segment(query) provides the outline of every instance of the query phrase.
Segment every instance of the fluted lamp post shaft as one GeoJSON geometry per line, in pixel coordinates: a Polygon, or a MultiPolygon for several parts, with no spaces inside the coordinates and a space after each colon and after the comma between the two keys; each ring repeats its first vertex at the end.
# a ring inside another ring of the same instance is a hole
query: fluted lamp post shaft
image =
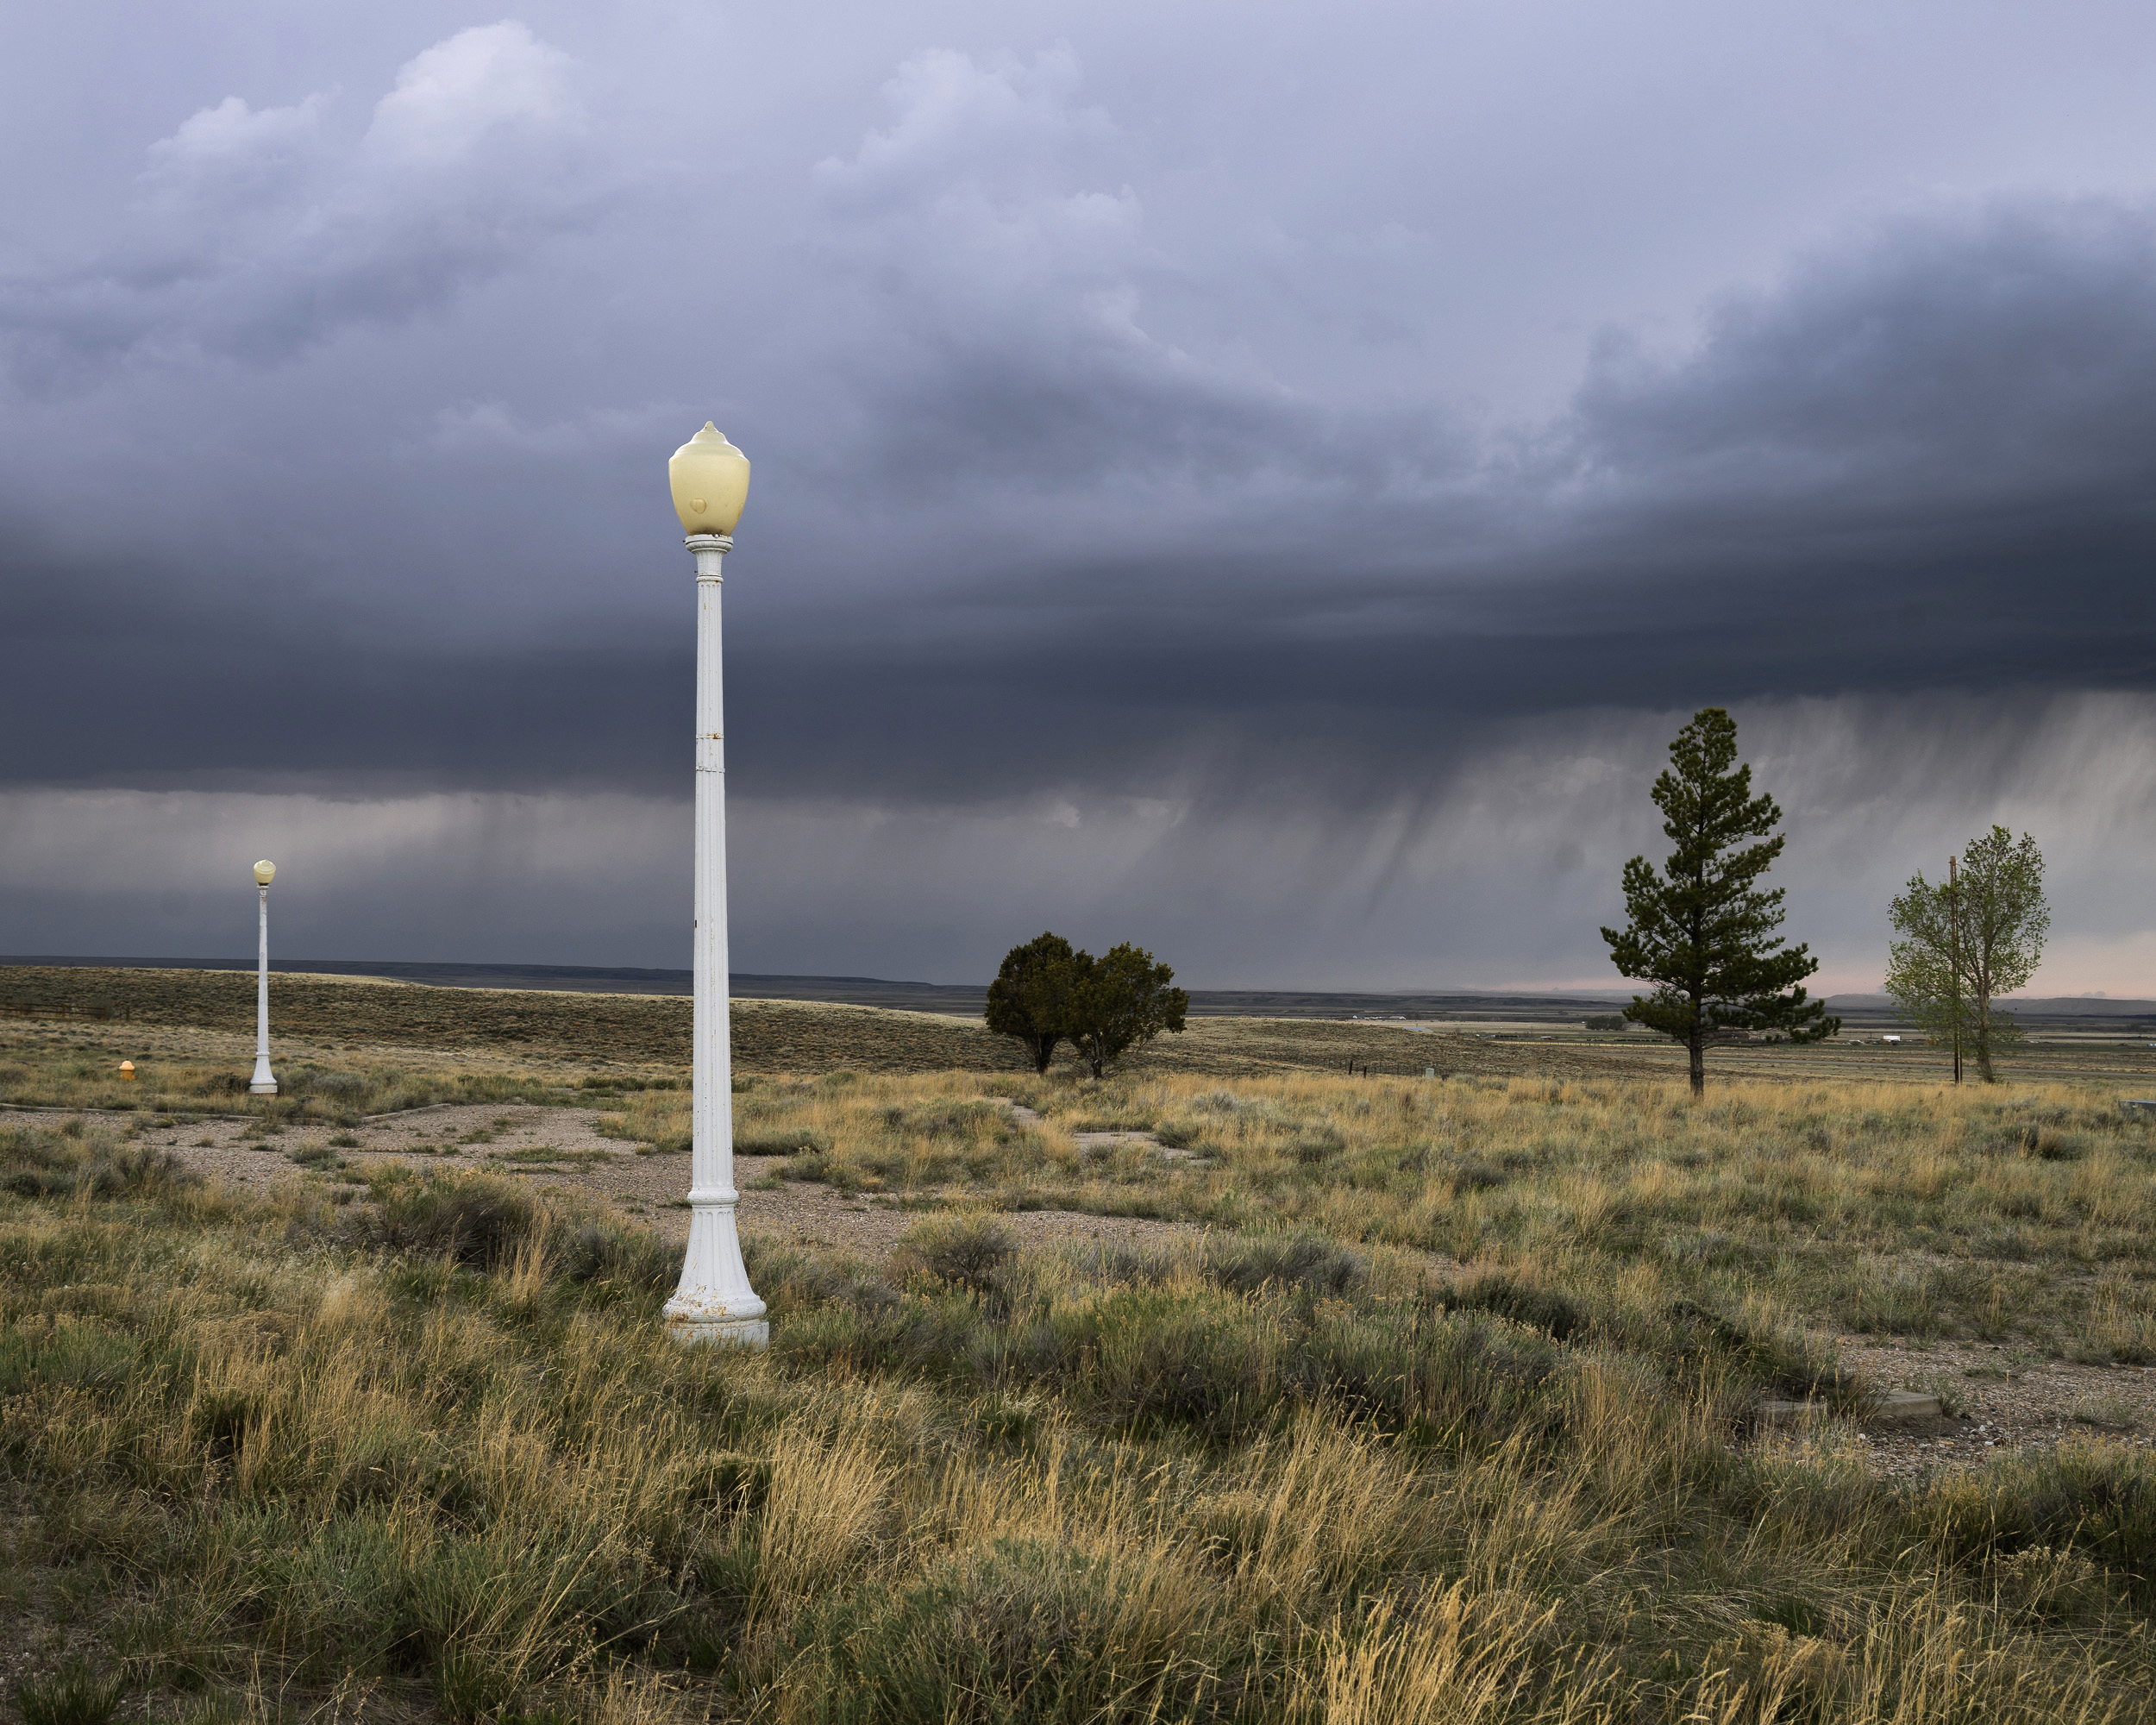
{"type": "Polygon", "coordinates": [[[697,592],[697,677],[694,752],[694,913],[693,1022],[693,1138],[690,1233],[680,1282],[664,1311],[670,1332],[680,1341],[764,1346],[769,1335],[764,1305],[749,1283],[739,1243],[732,1157],[721,614],[722,564],[745,497],[749,463],[709,423],[670,461],[671,488],[695,563],[697,592]]]}
{"type": "Polygon", "coordinates": [[[267,1026],[268,1006],[267,975],[267,894],[276,871],[273,862],[265,858],[254,864],[254,875],[258,887],[259,912],[258,919],[257,1057],[248,1090],[252,1095],[270,1096],[278,1095],[279,1087],[269,1063],[267,1026]]]}

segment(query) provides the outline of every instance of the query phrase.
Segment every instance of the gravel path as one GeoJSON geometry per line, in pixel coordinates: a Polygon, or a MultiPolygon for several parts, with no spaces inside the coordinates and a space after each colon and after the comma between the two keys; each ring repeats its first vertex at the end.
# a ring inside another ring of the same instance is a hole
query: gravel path
{"type": "Polygon", "coordinates": [[[2068,1435],[2085,1434],[2147,1449],[2156,1431],[2156,1367],[2085,1365],[2036,1358],[2008,1346],[1975,1342],[1941,1342],[1923,1347],[1853,1336],[1839,1339],[1843,1359],[1876,1384],[1943,1392],[1958,1410],[1937,1435],[1866,1433],[1861,1438],[1880,1471],[1897,1476],[1979,1465],[2002,1449],[2022,1446],[2048,1447],[2068,1435]]]}
{"type": "MultiPolygon", "coordinates": [[[[508,1104],[442,1106],[374,1120],[351,1128],[309,1125],[265,1138],[248,1136],[252,1121],[212,1117],[189,1126],[139,1114],[119,1117],[142,1127],[141,1141],[169,1150],[194,1171],[258,1193],[304,1173],[296,1157],[322,1157],[318,1166],[334,1179],[340,1160],[353,1172],[394,1160],[445,1169],[482,1169],[602,1200],[677,1243],[686,1238],[690,1154],[639,1154],[633,1145],[598,1133],[599,1111],[508,1104]]],[[[789,1182],[774,1189],[755,1189],[780,1158],[743,1156],[735,1161],[741,1231],[808,1246],[845,1250],[881,1261],[919,1218],[885,1200],[846,1195],[820,1183],[789,1182]]],[[[1187,1224],[1056,1210],[999,1213],[1000,1223],[1025,1246],[1075,1238],[1138,1245],[1196,1236],[1203,1231],[1187,1224]]],[[[68,1111],[23,1111],[22,1118],[58,1125],[68,1111]]]]}

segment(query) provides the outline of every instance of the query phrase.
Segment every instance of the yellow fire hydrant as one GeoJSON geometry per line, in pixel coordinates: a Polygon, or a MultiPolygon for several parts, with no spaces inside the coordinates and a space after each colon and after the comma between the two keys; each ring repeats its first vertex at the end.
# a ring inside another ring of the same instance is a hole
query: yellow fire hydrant
{"type": "Polygon", "coordinates": [[[136,1078],[135,1066],[132,1061],[122,1061],[119,1070],[122,1081],[132,1082],[136,1078]]]}

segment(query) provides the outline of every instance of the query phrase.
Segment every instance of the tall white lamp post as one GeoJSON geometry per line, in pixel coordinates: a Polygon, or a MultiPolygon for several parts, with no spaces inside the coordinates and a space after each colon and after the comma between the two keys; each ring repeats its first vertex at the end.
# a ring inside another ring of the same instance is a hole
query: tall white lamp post
{"type": "Polygon", "coordinates": [[[265,1096],[276,1095],[279,1087],[269,1064],[267,1024],[267,893],[276,873],[274,862],[264,858],[254,866],[254,876],[258,887],[259,909],[258,936],[257,1058],[249,1087],[250,1095],[265,1096]]]}
{"type": "Polygon", "coordinates": [[[690,1233],[680,1283],[664,1310],[670,1332],[680,1342],[765,1346],[769,1334],[764,1305],[749,1283],[738,1239],[732,1157],[720,603],[723,560],[746,499],[750,463],[709,421],[668,463],[672,496],[695,562],[698,607],[695,741],[693,1008],[693,1145],[690,1233]]]}

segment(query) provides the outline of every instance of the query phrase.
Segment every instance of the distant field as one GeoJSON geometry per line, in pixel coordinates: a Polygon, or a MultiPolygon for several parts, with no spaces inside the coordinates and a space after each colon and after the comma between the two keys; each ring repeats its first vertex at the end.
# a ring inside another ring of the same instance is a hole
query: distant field
{"type": "MultiPolygon", "coordinates": [[[[680,995],[439,988],[366,978],[273,973],[270,984],[274,1044],[310,1056],[360,1050],[552,1067],[686,1066],[692,1003],[680,995]]],[[[1603,1076],[1675,1073],[1683,1053],[1658,1038],[1460,1025],[1457,1028],[1313,1018],[1206,1017],[1128,1058],[1129,1074],[1238,1076],[1368,1068],[1374,1076],[1603,1076]]],[[[962,1016],[817,1002],[737,998],[731,1003],[733,1062],[742,1073],[1025,1071],[1018,1045],[962,1016]]],[[[0,1019],[0,1046],[10,1031],[68,1025],[117,1060],[139,1056],[151,1031],[184,1032],[187,1060],[251,1063],[255,979],[241,971],[15,967],[0,975],[0,1000],[107,1007],[112,1019],[85,1024],[78,1018],[0,1019]]],[[[1718,1050],[1709,1057],[1710,1076],[1940,1082],[1950,1075],[1947,1056],[1917,1043],[1897,1048],[1853,1039],[1806,1049],[1760,1046],[1718,1050]]],[[[2002,1063],[2015,1082],[2094,1082],[2156,1095],[2156,1051],[2141,1044],[2037,1041],[2002,1063]]]]}
{"type": "MultiPolygon", "coordinates": [[[[1459,993],[1418,994],[1391,991],[1191,988],[1189,1010],[1193,1016],[1332,1018],[1403,1016],[1410,1019],[1532,1017],[1539,1022],[1575,1022],[1585,1013],[1611,1010],[1622,1004],[1624,995],[1459,993]]],[[[353,976],[455,988],[686,995],[693,992],[693,971],[683,969],[454,962],[357,961],[299,958],[271,960],[272,973],[353,976]]],[[[956,984],[843,975],[736,972],[730,978],[733,997],[828,1002],[973,1017],[981,1013],[987,983],[956,984]]],[[[254,960],[0,955],[0,992],[6,988],[6,972],[25,970],[231,970],[254,975],[254,960]]]]}
{"type": "MultiPolygon", "coordinates": [[[[435,988],[367,979],[273,974],[270,982],[273,1038],[327,1047],[479,1051],[553,1062],[686,1064],[692,1003],[680,996],[435,988]]],[[[1344,1070],[1351,1062],[1382,1073],[1590,1074],[1631,1069],[1623,1052],[1441,1034],[1387,1025],[1315,1019],[1212,1018],[1132,1057],[1131,1069],[1231,1076],[1293,1070],[1344,1070]]],[[[737,1000],[731,1003],[734,1064],[743,1072],[918,1072],[953,1070],[1022,1072],[1026,1064],[1016,1044],[962,1018],[818,1002],[737,1000]]],[[[132,1033],[154,1027],[218,1032],[251,1039],[254,1020],[254,977],[241,971],[17,968],[6,974],[9,997],[110,1006],[116,1019],[91,1026],[64,1019],[1,1020],[12,1026],[73,1024],[119,1051],[132,1033]]],[[[251,1055],[251,1043],[240,1041],[234,1053],[251,1055]]]]}

